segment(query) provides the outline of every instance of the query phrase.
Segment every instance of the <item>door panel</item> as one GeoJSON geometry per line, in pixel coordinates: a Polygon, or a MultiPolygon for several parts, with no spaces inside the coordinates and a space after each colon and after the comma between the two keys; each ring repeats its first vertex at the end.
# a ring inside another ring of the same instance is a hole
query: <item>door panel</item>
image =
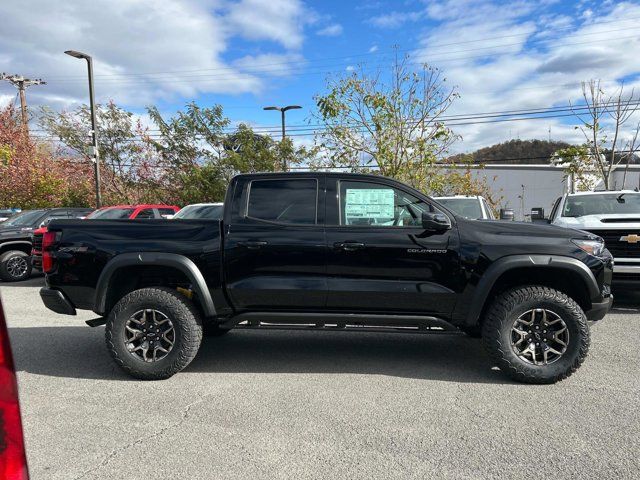
{"type": "Polygon", "coordinates": [[[348,186],[336,184],[334,196],[327,190],[327,198],[336,198],[335,204],[327,203],[327,217],[337,218],[339,225],[326,226],[327,245],[327,283],[328,289],[327,308],[333,310],[363,310],[373,312],[394,312],[438,315],[450,313],[453,308],[457,290],[462,279],[459,264],[459,241],[456,227],[441,233],[427,234],[421,226],[421,211],[428,211],[432,208],[427,201],[390,185],[381,184],[381,188],[394,190],[393,196],[385,192],[374,192],[375,187],[370,181],[360,187],[354,182],[348,182],[348,186]],[[348,205],[347,198],[356,201],[357,205],[348,205]],[[338,210],[337,215],[328,213],[332,208],[338,210]],[[367,206],[362,203],[373,202],[375,206],[367,206]],[[391,201],[395,203],[386,205],[379,204],[391,201]]]}
{"type": "Polygon", "coordinates": [[[225,278],[229,294],[235,306],[242,310],[303,310],[323,308],[326,302],[326,244],[323,224],[324,198],[323,180],[312,179],[314,191],[309,192],[309,184],[291,183],[310,179],[258,180],[253,182],[253,197],[251,185],[245,188],[247,199],[241,209],[241,218],[227,227],[225,242],[225,278]],[[262,182],[273,182],[268,185],[262,182]]]}

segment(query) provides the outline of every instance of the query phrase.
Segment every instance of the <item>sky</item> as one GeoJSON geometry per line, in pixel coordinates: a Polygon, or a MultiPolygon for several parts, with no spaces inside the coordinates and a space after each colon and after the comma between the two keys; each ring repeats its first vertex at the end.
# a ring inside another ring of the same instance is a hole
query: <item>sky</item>
{"type": "MultiPolygon", "coordinates": [[[[554,107],[581,101],[580,82],[598,78],[607,92],[613,93],[623,81],[628,92],[640,80],[640,33],[637,28],[640,17],[640,2],[525,0],[508,1],[462,0],[433,1],[423,0],[323,0],[105,0],[53,2],[49,0],[32,0],[27,3],[0,1],[0,66],[0,71],[45,80],[48,84],[29,88],[27,94],[30,107],[48,105],[57,110],[69,109],[87,101],[86,65],[62,53],[69,48],[93,55],[98,102],[113,101],[144,119],[145,106],[153,104],[168,116],[193,100],[202,106],[220,104],[233,123],[245,122],[258,127],[279,126],[279,112],[261,110],[263,106],[297,104],[304,108],[288,112],[287,123],[292,130],[313,121],[314,96],[326,92],[326,79],[349,74],[358,64],[367,71],[387,71],[395,53],[407,54],[415,64],[425,62],[442,70],[448,84],[461,95],[447,111],[448,116],[554,107]]],[[[514,138],[581,141],[574,117],[452,125],[459,138],[450,153],[465,152],[514,138]]],[[[7,82],[0,82],[0,105],[16,101],[16,89],[7,82]]],[[[298,133],[294,138],[298,143],[311,143],[314,137],[298,133]]]]}

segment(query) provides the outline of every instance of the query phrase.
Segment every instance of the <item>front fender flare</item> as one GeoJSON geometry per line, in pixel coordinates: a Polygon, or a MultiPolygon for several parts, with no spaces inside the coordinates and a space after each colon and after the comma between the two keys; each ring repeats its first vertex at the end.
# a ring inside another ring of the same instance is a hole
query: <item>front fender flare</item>
{"type": "Polygon", "coordinates": [[[182,255],[157,252],[142,252],[138,253],[126,253],[115,256],[107,263],[100,276],[97,283],[94,311],[102,316],[106,314],[106,308],[107,294],[111,279],[114,274],[118,269],[129,266],[148,265],[164,266],[175,268],[185,274],[189,280],[200,301],[205,316],[210,317],[216,316],[216,310],[205,280],[202,273],[192,260],[182,255]]]}
{"type": "Polygon", "coordinates": [[[597,298],[600,294],[598,284],[592,271],[582,262],[576,258],[556,255],[510,255],[499,259],[492,263],[481,277],[471,297],[470,304],[463,323],[467,325],[473,325],[477,323],[489,294],[499,277],[509,270],[524,267],[546,267],[552,269],[568,270],[579,275],[589,290],[590,299],[597,298]]]}

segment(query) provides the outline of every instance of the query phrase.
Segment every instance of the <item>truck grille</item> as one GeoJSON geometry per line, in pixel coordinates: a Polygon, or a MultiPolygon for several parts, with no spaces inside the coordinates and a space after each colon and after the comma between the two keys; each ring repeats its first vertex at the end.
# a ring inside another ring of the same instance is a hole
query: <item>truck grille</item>
{"type": "Polygon", "coordinates": [[[34,250],[41,251],[42,249],[43,235],[41,234],[33,234],[32,239],[32,247],[34,250]]]}
{"type": "Polygon", "coordinates": [[[606,248],[610,251],[614,258],[640,258],[640,242],[636,243],[629,243],[625,241],[620,241],[620,238],[632,234],[640,235],[640,231],[636,231],[618,230],[614,231],[608,230],[589,230],[590,232],[603,238],[604,239],[606,248]]]}

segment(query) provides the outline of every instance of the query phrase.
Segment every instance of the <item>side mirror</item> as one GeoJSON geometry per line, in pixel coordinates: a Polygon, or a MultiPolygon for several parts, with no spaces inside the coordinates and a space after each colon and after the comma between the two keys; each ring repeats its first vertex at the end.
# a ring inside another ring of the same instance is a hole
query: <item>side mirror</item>
{"type": "Polygon", "coordinates": [[[511,221],[515,220],[515,215],[513,209],[503,208],[501,209],[500,210],[500,220],[504,220],[511,221]]]}
{"type": "Polygon", "coordinates": [[[451,229],[451,222],[448,216],[441,213],[423,212],[422,215],[422,225],[425,230],[431,232],[443,232],[447,230],[451,229]]]}

